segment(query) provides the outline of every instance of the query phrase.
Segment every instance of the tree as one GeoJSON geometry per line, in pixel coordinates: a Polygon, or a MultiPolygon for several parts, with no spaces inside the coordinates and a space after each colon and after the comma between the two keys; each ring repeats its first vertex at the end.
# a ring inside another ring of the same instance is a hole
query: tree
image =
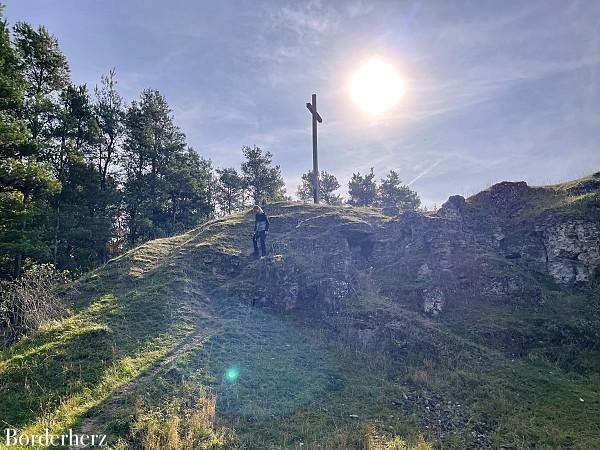
{"type": "Polygon", "coordinates": [[[163,227],[169,236],[189,229],[201,222],[211,219],[214,213],[213,196],[213,189],[214,181],[211,161],[201,158],[191,147],[175,154],[172,161],[166,168],[164,177],[166,198],[165,209],[165,223],[163,227]]]}
{"type": "Polygon", "coordinates": [[[12,274],[16,279],[20,276],[25,262],[32,263],[27,258],[47,260],[51,254],[48,239],[47,230],[42,219],[47,213],[47,196],[60,190],[60,185],[46,166],[40,164],[33,158],[26,160],[22,160],[18,158],[8,158],[0,160],[0,274],[4,277],[10,275],[12,265],[12,274]]]}
{"type": "Polygon", "coordinates": [[[117,179],[119,167],[118,162],[124,131],[125,110],[122,98],[116,89],[116,73],[114,69],[101,76],[100,85],[94,88],[94,100],[92,106],[94,131],[95,135],[86,159],[95,170],[94,177],[99,183],[99,190],[96,196],[98,201],[90,213],[94,219],[102,216],[105,220],[104,224],[95,236],[102,239],[95,239],[97,247],[98,259],[99,263],[105,263],[111,255],[109,251],[109,242],[115,238],[115,233],[122,196],[118,188],[117,179]]]}
{"type": "Polygon", "coordinates": [[[25,64],[19,47],[15,48],[10,41],[7,23],[2,18],[2,12],[0,8],[0,152],[3,156],[0,160],[0,276],[7,277],[11,272],[14,277],[19,277],[24,263],[30,257],[44,258],[49,256],[46,228],[41,220],[47,208],[46,197],[61,188],[47,165],[39,162],[40,156],[40,148],[33,139],[28,121],[22,118],[27,117],[26,106],[28,84],[27,80],[28,68],[25,64]]]}
{"type": "Polygon", "coordinates": [[[124,186],[125,212],[129,245],[132,246],[139,242],[170,235],[212,217],[214,210],[213,202],[214,186],[211,163],[201,158],[192,150],[187,148],[183,132],[175,125],[171,111],[164,97],[157,90],[144,90],[138,102],[133,102],[127,111],[125,125],[124,156],[126,180],[124,186]]]}
{"type": "Polygon", "coordinates": [[[32,137],[35,140],[44,135],[54,116],[55,106],[53,101],[58,93],[69,83],[69,69],[66,58],[59,48],[57,39],[53,36],[41,25],[37,31],[27,23],[20,22],[14,26],[15,43],[20,65],[26,84],[25,110],[32,137]]]}
{"type": "MultiPolygon", "coordinates": [[[[340,188],[340,184],[335,176],[325,171],[321,171],[319,187],[319,197],[324,203],[332,205],[342,205],[342,199],[340,195],[333,193],[340,188]]],[[[313,197],[312,171],[309,172],[302,175],[302,184],[298,186],[297,195],[302,201],[312,201],[313,197]]]]}
{"type": "Polygon", "coordinates": [[[348,203],[355,206],[373,206],[377,200],[377,188],[373,168],[371,168],[369,173],[363,176],[359,173],[353,173],[352,177],[348,185],[350,190],[348,192],[350,197],[348,203]]]}
{"type": "Polygon", "coordinates": [[[255,145],[252,147],[246,146],[242,147],[242,152],[246,160],[241,165],[242,175],[247,189],[255,204],[264,204],[269,202],[278,201],[285,199],[285,186],[279,165],[272,166],[272,154],[268,151],[263,153],[262,149],[255,145]]]}
{"type": "MultiPolygon", "coordinates": [[[[33,150],[30,156],[40,161],[48,163],[53,170],[53,174],[61,187],[68,170],[69,161],[73,156],[71,135],[76,133],[77,124],[70,108],[78,108],[80,90],[70,86],[68,65],[64,55],[59,48],[57,40],[42,25],[36,30],[29,24],[21,22],[14,26],[14,41],[20,69],[25,82],[23,115],[27,120],[27,124],[30,131],[30,140],[33,150]]],[[[53,211],[52,226],[48,227],[49,234],[48,239],[52,241],[52,258],[56,263],[58,252],[58,237],[60,222],[60,211],[61,195],[59,189],[48,198],[53,211]]]]}
{"type": "Polygon", "coordinates": [[[163,226],[165,221],[164,175],[175,154],[185,149],[185,137],[181,130],[174,124],[171,110],[163,96],[156,90],[143,90],[139,102],[133,101],[127,112],[124,152],[126,179],[124,190],[129,238],[129,243],[132,247],[139,240],[143,241],[167,235],[163,226]]]}
{"type": "Polygon", "coordinates": [[[413,191],[407,186],[403,185],[397,172],[391,169],[384,180],[382,178],[378,191],[377,205],[392,214],[397,214],[401,211],[412,210],[417,210],[421,202],[417,193],[413,191]]]}
{"type": "Polygon", "coordinates": [[[25,85],[17,55],[10,41],[9,30],[6,21],[2,19],[2,11],[0,8],[0,147],[4,156],[14,156],[22,153],[23,148],[16,148],[22,146],[26,140],[29,132],[25,122],[20,118],[23,107],[24,91],[25,85]]]}
{"type": "Polygon", "coordinates": [[[56,238],[57,248],[56,260],[57,266],[75,273],[86,271],[105,261],[105,252],[106,244],[112,239],[114,221],[118,211],[116,205],[118,197],[115,186],[111,186],[107,189],[101,189],[100,177],[94,165],[82,160],[74,160],[69,163],[68,175],[63,181],[60,196],[60,209],[53,211],[60,214],[56,220],[60,225],[56,238]]]}
{"type": "Polygon", "coordinates": [[[98,138],[95,143],[93,154],[91,156],[92,163],[96,165],[99,174],[101,178],[101,188],[104,190],[107,186],[107,178],[110,174],[110,169],[115,163],[118,156],[118,152],[124,132],[124,124],[125,112],[122,98],[116,90],[116,71],[113,69],[106,74],[101,76],[101,85],[94,88],[95,99],[93,110],[97,127],[98,138]]]}
{"type": "Polygon", "coordinates": [[[216,198],[219,208],[223,213],[230,214],[243,207],[243,201],[244,181],[235,168],[225,168],[223,169],[217,169],[217,187],[216,198]]]}
{"type": "MultiPolygon", "coordinates": [[[[53,264],[58,265],[59,250],[63,252],[63,256],[66,260],[71,259],[72,253],[69,249],[69,236],[64,234],[60,227],[64,224],[69,224],[73,219],[71,214],[83,214],[80,208],[66,208],[70,212],[65,215],[65,210],[61,210],[68,197],[64,192],[64,188],[70,181],[69,179],[74,172],[74,166],[84,163],[86,154],[95,136],[95,123],[86,86],[67,85],[60,93],[55,112],[55,119],[49,135],[52,139],[46,142],[46,154],[53,167],[55,176],[63,188],[60,192],[50,198],[50,203],[54,210],[53,241],[53,264]]],[[[91,177],[94,182],[98,181],[98,177],[91,177]]],[[[86,179],[85,186],[89,184],[86,179]]]]}

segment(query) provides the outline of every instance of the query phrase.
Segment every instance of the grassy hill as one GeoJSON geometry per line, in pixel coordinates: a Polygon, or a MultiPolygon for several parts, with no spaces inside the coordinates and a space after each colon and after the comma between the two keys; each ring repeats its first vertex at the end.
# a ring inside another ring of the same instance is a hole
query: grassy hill
{"type": "Polygon", "coordinates": [[[0,423],[32,433],[48,428],[55,433],[71,428],[91,434],[108,433],[111,448],[382,449],[407,448],[466,449],[600,449],[600,298],[596,265],[600,178],[599,174],[557,186],[531,187],[518,183],[502,183],[468,199],[452,198],[439,212],[386,217],[377,210],[284,203],[267,206],[272,223],[270,256],[259,261],[250,256],[252,216],[236,215],[213,221],[182,235],[146,243],[81,278],[69,288],[70,314],[31,336],[22,339],[0,354],[0,423]],[[580,259],[572,260],[573,247],[580,259]]]}

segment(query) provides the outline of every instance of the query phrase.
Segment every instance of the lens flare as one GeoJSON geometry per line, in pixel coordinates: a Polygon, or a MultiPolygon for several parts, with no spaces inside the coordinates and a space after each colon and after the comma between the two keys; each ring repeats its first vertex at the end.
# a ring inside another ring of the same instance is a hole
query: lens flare
{"type": "Polygon", "coordinates": [[[350,93],[354,102],[362,108],[372,113],[381,113],[390,109],[397,103],[404,93],[404,83],[392,65],[378,60],[372,60],[362,66],[353,74],[350,84],[350,93]]]}
{"type": "Polygon", "coordinates": [[[225,374],[225,378],[228,382],[233,383],[235,383],[239,377],[239,370],[235,367],[231,367],[226,370],[225,374]]]}

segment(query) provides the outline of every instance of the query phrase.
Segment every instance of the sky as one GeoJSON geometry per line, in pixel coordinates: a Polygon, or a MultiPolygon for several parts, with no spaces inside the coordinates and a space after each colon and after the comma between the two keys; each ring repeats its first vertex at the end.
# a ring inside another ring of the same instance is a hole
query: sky
{"type": "Polygon", "coordinates": [[[315,92],[323,122],[319,127],[320,168],[337,175],[345,195],[352,172],[366,173],[372,166],[379,179],[392,168],[420,195],[425,206],[439,206],[450,194],[472,195],[496,182],[525,180],[530,184],[549,184],[584,176],[600,169],[600,1],[594,0],[457,0],[331,1],[240,0],[236,1],[152,0],[4,0],[6,17],[11,24],[20,21],[46,26],[56,37],[69,62],[73,81],[94,87],[108,70],[116,68],[119,91],[128,102],[137,98],[144,88],[156,88],[167,97],[177,123],[186,134],[188,144],[219,167],[239,166],[242,145],[257,145],[273,154],[273,161],[281,166],[289,194],[294,194],[302,174],[312,168],[311,118],[305,104],[315,92]],[[392,63],[404,81],[406,93],[394,108],[382,114],[367,113],[350,100],[349,81],[353,72],[372,58],[392,63]]]}

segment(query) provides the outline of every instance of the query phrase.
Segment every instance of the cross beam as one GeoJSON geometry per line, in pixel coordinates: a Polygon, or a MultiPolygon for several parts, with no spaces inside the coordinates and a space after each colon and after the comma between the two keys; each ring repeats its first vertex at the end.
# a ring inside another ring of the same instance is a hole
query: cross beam
{"type": "Polygon", "coordinates": [[[318,161],[317,138],[317,122],[322,124],[322,119],[317,110],[317,105],[316,94],[312,94],[311,103],[305,103],[312,116],[312,129],[313,151],[313,172],[312,170],[313,178],[313,199],[315,204],[319,204],[319,172],[318,161]]]}

